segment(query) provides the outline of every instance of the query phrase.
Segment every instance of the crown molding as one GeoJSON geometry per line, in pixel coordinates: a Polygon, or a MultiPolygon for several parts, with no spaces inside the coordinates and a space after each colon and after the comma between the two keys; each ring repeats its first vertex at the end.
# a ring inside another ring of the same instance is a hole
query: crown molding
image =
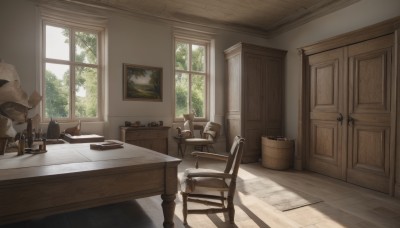
{"type": "Polygon", "coordinates": [[[307,9],[302,9],[297,12],[278,21],[267,28],[263,28],[226,23],[212,20],[206,18],[196,17],[190,15],[180,14],[175,14],[175,17],[169,17],[151,14],[138,10],[125,8],[108,4],[103,1],[97,1],[96,3],[79,0],[38,0],[39,2],[43,2],[46,4],[51,4],[56,2],[60,2],[82,6],[130,15],[146,19],[149,19],[172,23],[177,23],[183,26],[195,26],[212,29],[229,31],[242,33],[268,39],[307,23],[315,19],[326,15],[335,11],[346,7],[359,1],[360,0],[322,0],[317,4],[307,9]]]}

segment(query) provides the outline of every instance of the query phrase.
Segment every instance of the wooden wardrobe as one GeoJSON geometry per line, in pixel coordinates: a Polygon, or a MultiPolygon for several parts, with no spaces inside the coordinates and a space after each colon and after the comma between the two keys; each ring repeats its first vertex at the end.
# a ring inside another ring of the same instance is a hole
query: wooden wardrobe
{"type": "Polygon", "coordinates": [[[303,71],[299,123],[299,158],[306,169],[385,193],[394,194],[395,176],[395,170],[396,136],[398,132],[398,93],[398,76],[399,32],[394,25],[398,24],[399,18],[324,41],[317,44],[302,48],[303,60],[303,71]]]}
{"type": "Polygon", "coordinates": [[[283,105],[284,85],[283,83],[284,63],[286,51],[244,43],[238,43],[225,51],[226,71],[226,122],[227,148],[230,148],[233,138],[238,134],[246,139],[242,161],[243,163],[258,162],[261,156],[261,138],[263,135],[274,136],[281,136],[283,132],[283,105]]]}

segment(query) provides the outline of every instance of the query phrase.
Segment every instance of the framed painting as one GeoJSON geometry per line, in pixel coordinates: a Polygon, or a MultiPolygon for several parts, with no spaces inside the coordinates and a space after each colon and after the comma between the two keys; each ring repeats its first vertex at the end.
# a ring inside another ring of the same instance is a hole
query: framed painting
{"type": "Polygon", "coordinates": [[[162,68],[156,67],[145,66],[129,64],[123,63],[123,100],[153,101],[162,101],[162,68]]]}

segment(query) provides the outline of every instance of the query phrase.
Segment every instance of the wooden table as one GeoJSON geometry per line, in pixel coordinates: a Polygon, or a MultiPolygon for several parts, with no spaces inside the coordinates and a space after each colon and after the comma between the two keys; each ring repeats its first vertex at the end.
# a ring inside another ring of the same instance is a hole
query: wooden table
{"type": "Polygon", "coordinates": [[[0,157],[0,224],[10,223],[37,217],[113,203],[138,198],[161,195],[164,215],[164,227],[174,227],[173,220],[177,187],[177,167],[181,160],[151,150],[128,144],[124,144],[124,148],[100,151],[90,150],[88,142],[83,144],[71,144],[51,145],[47,146],[48,153],[34,155],[28,154],[18,156],[14,153],[7,153],[0,157]]]}

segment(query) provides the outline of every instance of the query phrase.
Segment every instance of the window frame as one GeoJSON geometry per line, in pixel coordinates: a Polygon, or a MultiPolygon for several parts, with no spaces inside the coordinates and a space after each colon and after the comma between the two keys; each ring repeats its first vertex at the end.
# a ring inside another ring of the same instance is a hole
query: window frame
{"type": "Polygon", "coordinates": [[[102,101],[103,87],[103,72],[104,66],[103,57],[104,53],[103,51],[105,46],[104,39],[105,28],[98,26],[83,24],[75,22],[54,19],[42,18],[41,23],[41,55],[40,90],[42,94],[42,99],[40,111],[41,115],[41,120],[44,122],[49,122],[51,118],[60,122],[75,122],[79,120],[86,122],[94,122],[103,120],[103,105],[102,101]],[[68,101],[69,117],[63,118],[58,118],[46,117],[45,112],[46,103],[45,93],[46,95],[45,76],[46,63],[68,65],[70,73],[69,92],[70,96],[68,101]],[[75,70],[76,66],[96,68],[97,70],[97,117],[77,117],[75,112],[76,90],[75,77],[76,79],[75,70]],[[69,29],[69,37],[70,41],[69,46],[69,53],[70,57],[69,60],[54,59],[46,57],[46,25],[69,29]],[[77,62],[75,60],[75,32],[86,32],[98,35],[97,36],[97,64],[92,64],[77,62]]]}
{"type": "Polygon", "coordinates": [[[196,122],[204,122],[209,120],[209,102],[210,92],[209,94],[210,86],[210,50],[211,40],[192,37],[188,36],[174,35],[173,44],[173,91],[174,95],[173,104],[173,112],[174,122],[180,122],[184,120],[183,116],[181,117],[176,117],[176,86],[175,77],[177,72],[180,72],[189,74],[189,110],[191,110],[191,97],[192,99],[191,87],[192,75],[205,75],[205,105],[204,110],[205,114],[204,117],[195,117],[194,120],[196,122]],[[189,43],[189,60],[188,62],[189,70],[176,70],[176,46],[177,42],[185,43],[189,43]],[[198,45],[205,46],[205,73],[194,71],[192,71],[192,58],[191,60],[192,54],[192,45],[198,45]]]}

